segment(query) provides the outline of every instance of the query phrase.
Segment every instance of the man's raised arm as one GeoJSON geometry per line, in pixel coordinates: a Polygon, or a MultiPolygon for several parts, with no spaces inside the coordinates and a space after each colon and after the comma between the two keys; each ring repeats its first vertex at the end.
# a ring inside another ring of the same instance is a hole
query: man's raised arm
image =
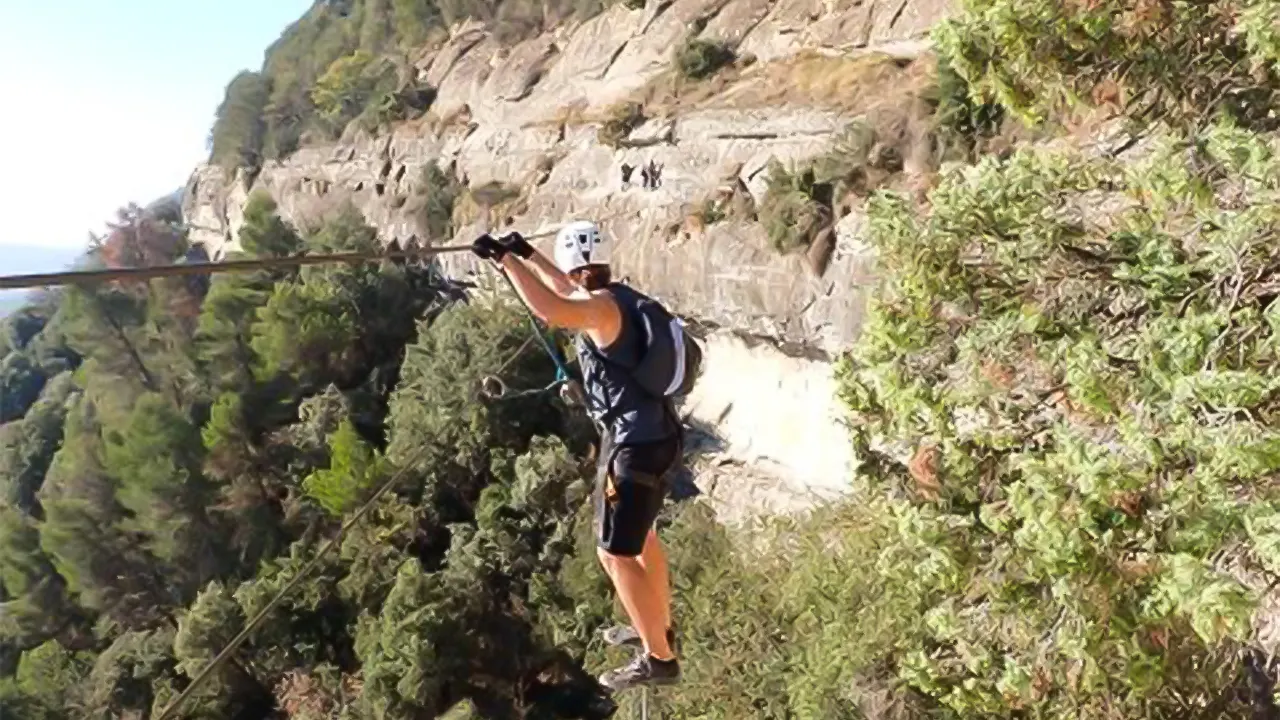
{"type": "Polygon", "coordinates": [[[473,243],[473,250],[479,257],[495,261],[507,274],[520,297],[534,314],[549,326],[584,332],[609,338],[615,337],[622,320],[617,306],[605,296],[597,294],[563,295],[549,287],[526,261],[519,258],[505,245],[485,234],[473,243]]]}
{"type": "Polygon", "coordinates": [[[543,283],[561,296],[568,297],[574,293],[575,287],[564,273],[542,253],[538,251],[518,233],[512,232],[499,240],[513,254],[526,261],[543,283]]]}

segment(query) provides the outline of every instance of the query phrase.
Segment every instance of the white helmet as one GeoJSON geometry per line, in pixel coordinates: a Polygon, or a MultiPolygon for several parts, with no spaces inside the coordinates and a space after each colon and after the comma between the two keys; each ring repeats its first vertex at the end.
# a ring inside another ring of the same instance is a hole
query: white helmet
{"type": "Polygon", "coordinates": [[[560,230],[555,240],[554,257],[557,265],[565,274],[588,265],[608,265],[610,261],[610,245],[602,236],[597,225],[590,221],[581,220],[569,223],[560,230]]]}

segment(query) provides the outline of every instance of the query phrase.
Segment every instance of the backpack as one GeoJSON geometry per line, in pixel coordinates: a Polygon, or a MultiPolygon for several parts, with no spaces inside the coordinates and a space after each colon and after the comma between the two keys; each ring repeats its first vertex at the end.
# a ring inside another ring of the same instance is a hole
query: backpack
{"type": "MultiPolygon", "coordinates": [[[[661,303],[625,285],[614,284],[609,287],[625,312],[628,312],[640,336],[644,350],[637,365],[627,370],[633,381],[648,394],[656,398],[671,399],[688,395],[692,390],[701,371],[703,352],[698,342],[684,330],[684,323],[669,312],[661,303]]],[[[594,354],[608,362],[605,357],[593,348],[594,354]]]]}

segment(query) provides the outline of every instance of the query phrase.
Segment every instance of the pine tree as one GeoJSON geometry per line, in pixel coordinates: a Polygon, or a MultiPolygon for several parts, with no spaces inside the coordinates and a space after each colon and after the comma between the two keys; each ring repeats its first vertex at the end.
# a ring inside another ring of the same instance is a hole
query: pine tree
{"type": "Polygon", "coordinates": [[[162,578],[160,561],[145,548],[145,538],[122,529],[127,513],[116,497],[116,483],[105,468],[105,449],[91,403],[82,398],[74,401],[67,417],[64,443],[54,458],[39,496],[47,519],[39,526],[40,543],[80,604],[128,627],[147,627],[166,617],[177,597],[171,594],[162,578]]]}
{"type": "MultiPolygon", "coordinates": [[[[253,372],[257,359],[251,346],[253,325],[259,309],[265,307],[277,282],[289,276],[287,271],[262,271],[253,273],[231,274],[216,277],[204,302],[198,325],[201,358],[212,375],[216,389],[244,392],[254,383],[253,372]]],[[[253,258],[278,257],[296,253],[301,247],[301,240],[276,213],[276,205],[269,195],[259,192],[251,197],[245,207],[240,242],[245,256],[253,258]]]]}
{"type": "Polygon", "coordinates": [[[222,527],[208,512],[216,492],[202,473],[203,449],[198,429],[158,394],[146,394],[138,399],[126,425],[121,430],[107,432],[104,470],[115,480],[115,497],[130,515],[120,524],[124,531],[147,538],[147,545],[153,554],[166,564],[183,597],[192,597],[197,587],[226,571],[226,560],[222,555],[222,527]]]}

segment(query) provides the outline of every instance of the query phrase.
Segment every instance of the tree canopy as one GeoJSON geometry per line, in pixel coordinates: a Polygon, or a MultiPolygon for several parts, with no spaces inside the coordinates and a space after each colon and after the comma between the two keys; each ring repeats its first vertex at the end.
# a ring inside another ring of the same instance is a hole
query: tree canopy
{"type": "MultiPolygon", "coordinates": [[[[960,132],[996,132],[1006,117],[1065,127],[1080,109],[1114,113],[1140,140],[1111,153],[1061,140],[949,166],[924,201],[885,189],[872,194],[865,223],[880,275],[860,338],[838,369],[858,466],[850,500],[741,530],[721,526],[704,502],[669,503],[659,524],[670,551],[685,682],[654,694],[651,713],[668,718],[1054,718],[1091,719],[1272,717],[1280,509],[1277,369],[1280,365],[1280,268],[1272,248],[1280,222],[1280,140],[1271,125],[1279,2],[1048,3],[1031,0],[968,0],[959,16],[937,28],[949,122],[960,132]]],[[[41,295],[0,324],[0,716],[44,720],[154,717],[304,567],[378,486],[400,478],[193,697],[183,717],[331,720],[606,718],[612,709],[591,676],[620,653],[605,648],[597,630],[620,616],[594,554],[590,517],[590,424],[550,396],[485,401],[478,381],[501,368],[511,386],[543,386],[555,373],[512,304],[443,291],[432,267],[392,262],[75,288],[41,295]]],[[[440,4],[320,2],[272,49],[261,77],[241,76],[223,112],[248,134],[215,135],[232,163],[284,151],[317,121],[316,102],[339,118],[352,115],[381,52],[422,41],[458,11],[440,4]]],[[[303,233],[281,219],[271,198],[258,193],[247,204],[239,243],[248,257],[370,249],[377,234],[349,207],[303,233]]],[[[191,250],[171,210],[125,207],[84,261],[116,267],[183,262],[191,250]]],[[[420,199],[420,212],[444,228],[457,188],[435,177],[420,199]]],[[[623,696],[618,716],[633,716],[637,698],[623,696]]]]}

